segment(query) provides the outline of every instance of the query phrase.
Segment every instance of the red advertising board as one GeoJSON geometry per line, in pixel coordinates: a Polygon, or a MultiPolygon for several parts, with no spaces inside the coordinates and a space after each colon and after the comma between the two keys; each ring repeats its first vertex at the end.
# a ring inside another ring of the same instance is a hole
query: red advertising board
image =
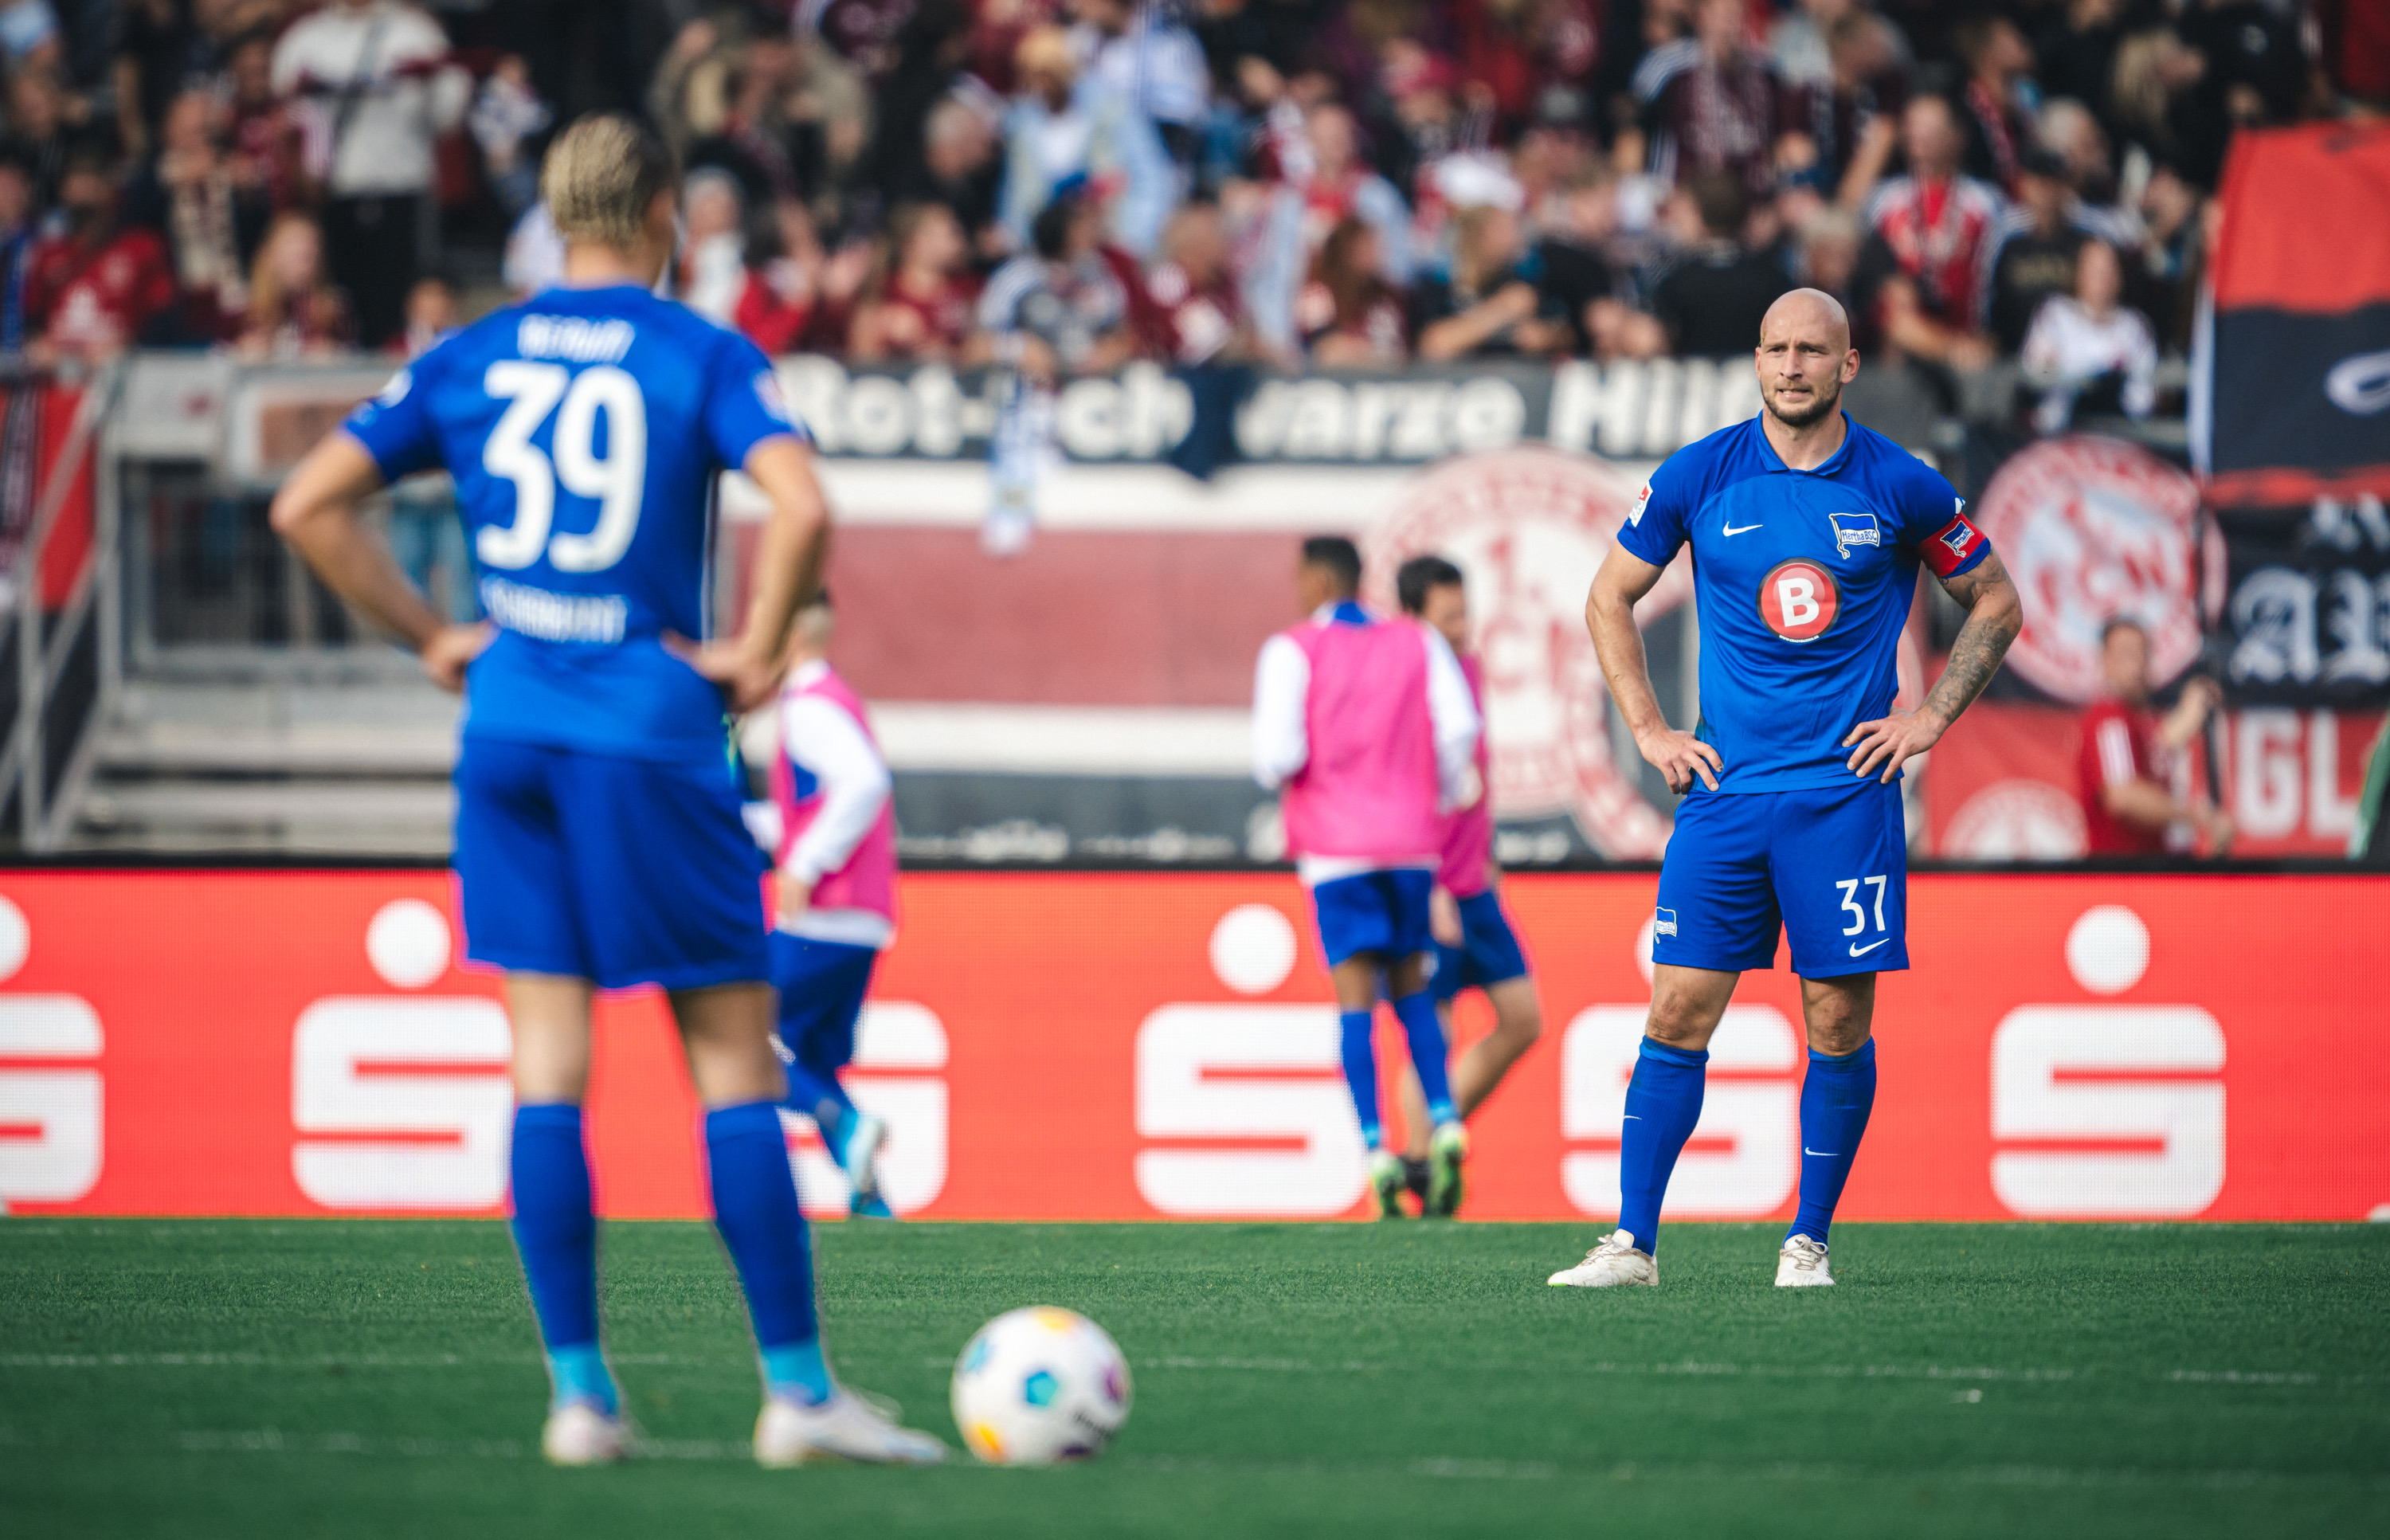
{"type": "MultiPolygon", "coordinates": [[[[1911,972],[1886,977],[1880,998],[1881,1097],[1843,1208],[1849,1218],[2113,1217],[2343,1220],[2390,1216],[2390,879],[2363,876],[1927,876],[1911,881],[1911,972]]],[[[17,1212],[132,1214],[499,1213],[504,1208],[508,1026],[492,979],[456,965],[447,878],[433,872],[10,872],[0,879],[0,1192],[17,1212]]],[[[1273,875],[965,875],[910,879],[905,931],[878,976],[854,1081],[858,1099],[892,1119],[887,1186],[897,1209],[925,1218],[1049,1220],[1358,1214],[1362,1157],[1336,1065],[1334,1016],[1296,884],[1273,875]]],[[[1540,967],[1547,1035],[1476,1119],[1470,1213],[1478,1218],[1595,1219],[1615,1201],[1619,1106],[1649,993],[1639,956],[1656,879],[1625,875],[1514,877],[1505,892],[1540,967]]],[[[1782,970],[1748,975],[1715,1044],[1704,1120],[1671,1189],[1673,1214],[1755,1218],[1790,1213],[1797,1174],[1798,984],[1782,970]]],[[[602,1006],[592,1111],[601,1209],[617,1217],[701,1215],[695,1107],[659,999],[635,994],[602,1006]]],[[[837,1207],[836,1181],[802,1123],[790,1138],[810,1204],[837,1207]]],[[[1460,1016],[1464,1038],[1487,1026],[1475,1001],[1460,1016]]]]}

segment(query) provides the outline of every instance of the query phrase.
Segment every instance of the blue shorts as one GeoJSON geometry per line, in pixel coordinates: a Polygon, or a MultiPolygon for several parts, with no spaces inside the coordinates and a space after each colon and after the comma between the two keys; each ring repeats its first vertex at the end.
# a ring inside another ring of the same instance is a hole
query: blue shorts
{"type": "Polygon", "coordinates": [[[847,1065],[854,1057],[856,1028],[879,953],[877,948],[802,937],[777,930],[769,936],[771,980],[778,993],[777,1034],[785,1061],[799,1062],[826,1076],[847,1065]]]}
{"type": "Polygon", "coordinates": [[[467,736],[457,763],[455,855],[469,958],[506,970],[585,979],[607,990],[648,984],[681,990],[768,978],[761,879],[768,865],[742,823],[740,793],[726,760],[702,764],[644,761],[582,751],[467,736]]]}
{"type": "Polygon", "coordinates": [[[1312,895],[1323,954],[1330,969],[1356,955],[1374,954],[1390,963],[1426,952],[1431,947],[1430,900],[1434,874],[1423,868],[1401,868],[1367,872],[1322,882],[1313,888],[1312,895]]]}
{"type": "Polygon", "coordinates": [[[1773,968],[1780,929],[1790,937],[1792,971],[1811,979],[1906,969],[1906,835],[1900,787],[1855,778],[1852,786],[1740,794],[1697,792],[1680,801],[1661,875],[1652,952],[1654,964],[1733,971],[1773,968]]]}
{"type": "Polygon", "coordinates": [[[1437,961],[1432,986],[1439,1001],[1451,1001],[1464,988],[1483,989],[1527,975],[1529,969],[1521,945],[1496,892],[1492,890],[1458,900],[1463,939],[1458,948],[1436,942],[1437,961]]]}

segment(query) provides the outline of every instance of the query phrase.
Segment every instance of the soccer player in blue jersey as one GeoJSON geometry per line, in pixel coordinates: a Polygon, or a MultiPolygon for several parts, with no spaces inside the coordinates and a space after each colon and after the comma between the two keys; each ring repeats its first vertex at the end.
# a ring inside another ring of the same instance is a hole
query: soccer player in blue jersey
{"type": "Polygon", "coordinates": [[[456,866],[469,958],[505,972],[517,1104],[510,1152],[515,1231],[555,1392],[542,1448],[558,1464],[598,1464],[626,1453],[625,1429],[598,1333],[596,1234],[583,1126],[592,992],[651,984],[666,990],[701,1101],[716,1226],[745,1289],[765,1386],[752,1448],[766,1466],[830,1458],[919,1464],[943,1457],[937,1441],[902,1429],[831,1379],[817,1332],[809,1245],[776,1104],[782,1095],[761,898],[762,862],[742,824],[724,714],[770,699],[793,614],[816,586],[828,525],[803,430],[788,415],[767,361],[751,342],[649,291],[675,245],[675,172],[662,144],[632,120],[606,115],[579,121],[549,150],[541,186],[566,249],[563,283],[444,340],[309,454],[275,500],[273,523],[332,589],[418,652],[431,679],[468,697],[458,764],[456,866]],[[488,626],[446,626],[359,518],[359,501],[406,474],[444,465],[471,528],[488,626]],[[703,641],[713,476],[740,467],[771,499],[744,630],[735,638],[703,641]]]}
{"type": "Polygon", "coordinates": [[[1668,1178],[1701,1114],[1708,1044],[1744,969],[1772,968],[1780,930],[1801,982],[1810,1058],[1800,1100],[1799,1210],[1779,1253],[1778,1287],[1831,1285],[1830,1223],[1870,1113],[1877,1081],[1872,1023],[1877,973],[1905,969],[1905,830],[1898,780],[1904,762],[1929,750],[1991,678],[2022,624],[2020,596],[1947,480],[1895,444],[1844,417],[1839,394],[1860,366],[1841,305],[1817,289],[1784,295],[1767,313],[1755,355],[1764,412],[1676,453],[1652,474],[1592,586],[1587,618],[1612,696],[1644,756],[1683,797],[1663,867],[1654,921],[1652,1003],[1622,1124],[1620,1225],[1576,1265],[1552,1276],[1553,1286],[1656,1285],[1656,1226],[1668,1178]],[[1655,698],[1632,607],[1690,543],[1699,607],[1701,723],[1690,734],[1669,726],[1655,698]],[[1922,563],[1968,614],[1942,675],[1915,712],[1895,712],[1895,654],[1922,563]]]}

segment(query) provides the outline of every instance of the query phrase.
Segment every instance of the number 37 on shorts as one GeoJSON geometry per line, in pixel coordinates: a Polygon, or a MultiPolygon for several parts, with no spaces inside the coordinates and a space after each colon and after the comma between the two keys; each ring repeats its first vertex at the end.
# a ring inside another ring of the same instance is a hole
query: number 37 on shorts
{"type": "Polygon", "coordinates": [[[1652,955],[1654,963],[1729,971],[1774,968],[1780,936],[1790,942],[1792,970],[1807,979],[1906,969],[1906,836],[1898,787],[1869,780],[1849,786],[1736,795],[1697,792],[1681,802],[1662,872],[1652,955]]]}

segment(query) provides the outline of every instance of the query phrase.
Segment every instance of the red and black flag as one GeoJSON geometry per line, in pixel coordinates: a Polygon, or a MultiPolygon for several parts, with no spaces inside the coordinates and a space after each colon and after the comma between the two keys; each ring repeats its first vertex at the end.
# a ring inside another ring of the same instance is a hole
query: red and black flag
{"type": "Polygon", "coordinates": [[[2215,504],[2290,505],[2324,495],[2390,494],[2390,123],[2334,122],[2237,135],[2222,183],[2222,223],[2213,264],[2212,321],[2203,333],[2192,417],[2193,455],[2215,504]]]}

